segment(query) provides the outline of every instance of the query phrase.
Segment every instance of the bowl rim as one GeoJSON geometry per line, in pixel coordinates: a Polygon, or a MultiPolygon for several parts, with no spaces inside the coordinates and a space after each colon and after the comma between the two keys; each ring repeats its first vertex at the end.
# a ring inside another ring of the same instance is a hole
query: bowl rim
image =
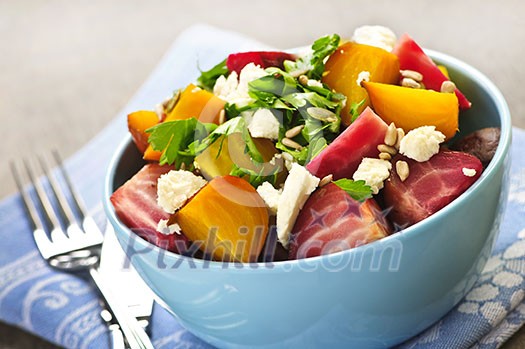
{"type": "MultiPolygon", "coordinates": [[[[470,79],[477,82],[492,98],[495,104],[501,124],[501,132],[499,144],[493,158],[478,180],[457,198],[434,214],[415,224],[398,232],[368,244],[330,254],[301,259],[270,262],[253,262],[247,263],[210,261],[181,255],[161,248],[141,238],[135,240],[144,248],[148,248],[152,251],[163,252],[164,256],[173,259],[181,259],[198,267],[206,266],[209,270],[230,270],[238,273],[247,272],[275,272],[288,271],[306,262],[313,265],[328,262],[364,252],[372,246],[377,246],[381,244],[387,244],[393,241],[404,241],[417,236],[424,225],[431,224],[445,216],[452,210],[456,209],[465,198],[489,181],[495,175],[496,169],[502,166],[511,144],[512,126],[510,112],[506,101],[500,91],[492,81],[480,71],[463,61],[447,54],[429,49],[423,50],[433,59],[450,68],[460,71],[470,79]],[[229,264],[243,267],[224,267],[229,264]]],[[[103,205],[110,223],[118,230],[122,231],[130,237],[133,233],[117,216],[110,199],[117,166],[122,155],[132,141],[129,133],[120,143],[112,157],[107,168],[104,183],[103,205]]]]}

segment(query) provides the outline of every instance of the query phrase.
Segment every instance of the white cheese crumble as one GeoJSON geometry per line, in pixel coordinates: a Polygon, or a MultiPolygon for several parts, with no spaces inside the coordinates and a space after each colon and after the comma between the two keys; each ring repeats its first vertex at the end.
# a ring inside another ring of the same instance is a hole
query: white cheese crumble
{"type": "Polygon", "coordinates": [[[245,124],[249,126],[253,118],[253,116],[256,110],[251,109],[251,110],[242,111],[240,114],[241,117],[245,120],[245,124]]]}
{"type": "Polygon", "coordinates": [[[290,171],[292,167],[293,163],[295,163],[295,158],[290,154],[286,152],[283,152],[281,155],[284,161],[285,166],[288,171],[290,171]]]}
{"type": "Polygon", "coordinates": [[[226,78],[222,76],[218,78],[214,86],[213,92],[215,95],[231,104],[235,104],[239,107],[245,106],[254,101],[248,94],[248,84],[252,81],[267,75],[266,71],[259,66],[249,62],[241,71],[239,75],[235,72],[233,72],[226,78]]]}
{"type": "Polygon", "coordinates": [[[249,63],[241,70],[239,78],[239,85],[238,89],[241,88],[246,90],[246,93],[248,90],[248,83],[264,76],[266,76],[269,74],[265,70],[258,65],[256,65],[253,63],[249,63]]]}
{"type": "Polygon", "coordinates": [[[276,153],[269,162],[270,164],[274,166],[276,165],[276,161],[282,159],[282,154],[280,153],[276,153]]]}
{"type": "Polygon", "coordinates": [[[304,74],[313,69],[313,67],[311,64],[311,60],[313,53],[313,52],[310,47],[297,55],[297,59],[295,63],[295,69],[290,71],[289,72],[290,76],[297,77],[304,74]]]}
{"type": "Polygon", "coordinates": [[[159,120],[163,118],[164,112],[164,105],[161,103],[159,103],[155,105],[155,112],[157,115],[159,119],[159,120]]]}
{"type": "Polygon", "coordinates": [[[356,28],[354,32],[351,41],[361,44],[378,47],[390,52],[392,51],[396,44],[397,39],[395,33],[390,29],[386,27],[377,25],[374,26],[367,25],[356,28]]]}
{"type": "Polygon", "coordinates": [[[400,143],[399,152],[407,157],[415,160],[419,162],[423,162],[429,160],[431,157],[439,152],[440,143],[444,142],[446,138],[440,131],[436,131],[434,126],[421,126],[410,131],[401,139],[400,143]]]}
{"type": "Polygon", "coordinates": [[[271,110],[263,108],[259,108],[253,115],[250,120],[248,125],[248,129],[252,137],[257,138],[266,138],[274,140],[277,140],[279,136],[279,131],[280,123],[271,111],[271,110]]]}
{"type": "Polygon", "coordinates": [[[175,234],[175,233],[180,235],[181,234],[181,230],[180,226],[176,223],[169,225],[167,224],[169,220],[163,219],[161,219],[158,223],[157,227],[157,231],[164,235],[171,235],[175,234]]]}
{"type": "Polygon", "coordinates": [[[233,70],[227,78],[222,74],[216,81],[213,89],[213,93],[217,96],[225,100],[227,100],[229,96],[235,94],[238,86],[238,74],[233,70]]]}
{"type": "Polygon", "coordinates": [[[172,170],[167,173],[160,176],[157,182],[157,203],[162,207],[165,212],[172,214],[177,210],[184,205],[184,203],[202,188],[207,182],[206,180],[201,177],[195,175],[191,172],[182,170],[172,170]]]}
{"type": "Polygon", "coordinates": [[[309,79],[307,82],[307,86],[312,87],[316,87],[323,88],[323,85],[321,81],[312,79],[309,79]]]}
{"type": "Polygon", "coordinates": [[[291,232],[300,210],[304,205],[311,193],[315,190],[319,183],[320,179],[310,174],[306,168],[296,163],[292,163],[291,169],[285,182],[282,193],[279,198],[277,206],[277,213],[276,222],[278,239],[286,249],[288,246],[291,232]]]}
{"type": "Polygon", "coordinates": [[[474,177],[476,174],[477,173],[475,169],[467,168],[462,168],[462,171],[465,176],[470,177],[474,177]]]}
{"type": "Polygon", "coordinates": [[[369,158],[364,157],[362,160],[352,178],[357,181],[358,180],[363,180],[371,187],[373,194],[377,194],[379,190],[383,188],[385,180],[390,176],[390,172],[392,165],[389,161],[381,159],[369,158]]]}
{"type": "Polygon", "coordinates": [[[257,187],[257,191],[268,207],[271,213],[274,215],[277,213],[279,199],[282,193],[282,189],[278,190],[274,188],[272,184],[268,182],[264,182],[259,186],[257,187]]]}
{"type": "Polygon", "coordinates": [[[370,72],[366,71],[361,71],[358,75],[358,76],[356,80],[356,84],[360,87],[361,87],[361,82],[366,81],[366,82],[370,81],[370,72]]]}

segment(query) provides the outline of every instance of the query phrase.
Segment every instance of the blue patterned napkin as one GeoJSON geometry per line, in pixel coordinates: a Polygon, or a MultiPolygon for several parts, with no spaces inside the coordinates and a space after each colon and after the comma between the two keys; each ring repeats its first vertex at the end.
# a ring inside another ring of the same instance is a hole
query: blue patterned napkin
{"type": "MultiPolygon", "coordinates": [[[[35,247],[29,225],[19,196],[15,195],[3,200],[0,205],[0,320],[15,325],[67,348],[108,348],[108,339],[105,326],[99,318],[100,308],[94,288],[83,279],[51,270],[41,258],[35,247]]],[[[510,196],[500,235],[493,255],[486,267],[482,277],[462,302],[439,322],[415,338],[400,346],[404,348],[496,348],[513,334],[525,321],[525,159],[521,156],[525,151],[525,131],[514,128],[513,158],[510,196]]],[[[150,77],[130,102],[111,124],[65,164],[88,206],[101,225],[105,223],[101,203],[103,177],[109,160],[117,145],[126,133],[126,113],[141,109],[150,109],[175,89],[195,80],[199,73],[198,66],[208,69],[231,52],[266,47],[238,34],[203,25],[198,25],[188,29],[179,37],[150,77]]],[[[155,306],[152,326],[152,337],[156,348],[208,348],[209,346],[182,328],[178,322],[162,308],[155,306]]],[[[465,282],[465,287],[471,287],[474,280],[465,282]]]]}

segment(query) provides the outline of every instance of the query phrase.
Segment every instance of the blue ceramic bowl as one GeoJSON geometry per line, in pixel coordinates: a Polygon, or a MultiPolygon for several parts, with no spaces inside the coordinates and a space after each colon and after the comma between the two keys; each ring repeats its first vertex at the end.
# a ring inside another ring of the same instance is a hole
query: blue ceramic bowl
{"type": "Polygon", "coordinates": [[[440,53],[429,51],[434,60],[447,66],[452,78],[473,103],[473,107],[460,116],[460,128],[463,135],[480,128],[492,126],[501,127],[501,140],[495,156],[478,181],[456,200],[429,218],[385,239],[358,248],[320,257],[269,264],[226,264],[193,259],[164,251],[135,236],[117,217],[109,199],[113,191],[141,167],[141,159],[128,137],[117,150],[109,168],[105,184],[105,208],[119,240],[136,268],[156,295],[159,302],[175,315],[186,328],[207,342],[222,348],[271,347],[383,348],[395,345],[415,335],[437,321],[459,302],[475,283],[489,256],[497,234],[508,190],[509,148],[511,141],[511,122],[508,107],[500,92],[483,74],[461,61],[440,53]]]}

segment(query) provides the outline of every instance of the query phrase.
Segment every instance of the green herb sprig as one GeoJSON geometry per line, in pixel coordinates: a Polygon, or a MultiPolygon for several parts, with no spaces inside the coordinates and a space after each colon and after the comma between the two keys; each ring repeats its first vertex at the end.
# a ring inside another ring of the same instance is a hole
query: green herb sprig
{"type": "Polygon", "coordinates": [[[162,164],[174,164],[178,169],[182,163],[188,166],[192,165],[193,159],[195,154],[187,151],[189,146],[195,142],[199,142],[206,138],[217,126],[215,124],[203,123],[194,118],[172,121],[167,121],[154,126],[145,131],[150,134],[148,140],[154,150],[163,152],[158,163],[162,164]]]}
{"type": "MultiPolygon", "coordinates": [[[[244,118],[239,116],[231,119],[216,128],[205,138],[201,140],[197,140],[188,146],[190,153],[197,155],[205,150],[222,136],[226,137],[234,133],[240,133],[245,144],[245,153],[247,153],[254,162],[261,163],[264,161],[262,156],[254,142],[249,132],[244,118]]],[[[219,152],[216,156],[218,157],[222,148],[220,146],[219,152]]]]}
{"type": "Polygon", "coordinates": [[[284,64],[285,70],[290,73],[293,72],[301,72],[311,79],[315,79],[317,80],[321,78],[325,67],[325,60],[338,48],[340,41],[340,37],[336,33],[331,35],[325,36],[316,40],[311,47],[313,53],[300,58],[295,61],[285,61],[284,64]]]}
{"type": "Polygon", "coordinates": [[[366,184],[364,180],[360,180],[356,181],[349,179],[340,179],[333,182],[335,184],[339,187],[345,191],[354,199],[361,202],[367,199],[372,197],[373,192],[370,186],[366,184]]]}
{"type": "Polygon", "coordinates": [[[213,88],[218,78],[223,75],[227,76],[230,73],[226,65],[226,59],[225,59],[219,63],[209,70],[207,71],[201,71],[201,74],[197,80],[197,86],[209,91],[213,91],[213,88]]]}

